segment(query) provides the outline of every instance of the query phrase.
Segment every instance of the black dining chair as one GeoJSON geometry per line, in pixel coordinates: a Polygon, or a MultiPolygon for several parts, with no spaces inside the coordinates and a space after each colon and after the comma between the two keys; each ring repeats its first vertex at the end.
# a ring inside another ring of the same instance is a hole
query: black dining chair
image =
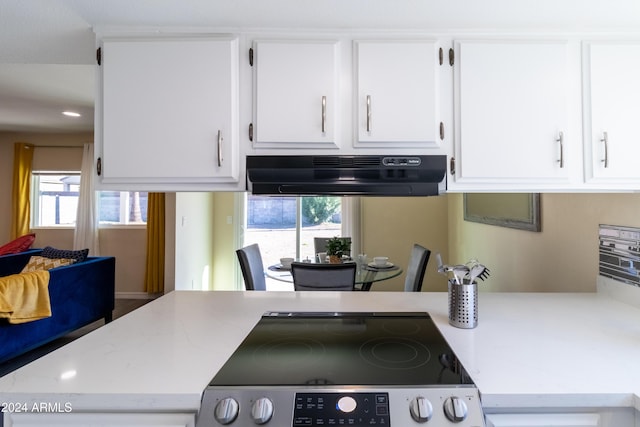
{"type": "Polygon", "coordinates": [[[258,244],[253,244],[237,250],[236,252],[244,280],[246,290],[251,290],[266,291],[266,283],[262,258],[258,244]]]}
{"type": "Polygon", "coordinates": [[[418,244],[414,244],[412,250],[410,259],[406,274],[404,292],[421,292],[422,285],[431,251],[418,244]]]}
{"type": "Polygon", "coordinates": [[[356,269],[356,263],[323,264],[319,263],[293,262],[291,266],[291,270],[294,286],[294,290],[299,291],[354,291],[356,269]]]}

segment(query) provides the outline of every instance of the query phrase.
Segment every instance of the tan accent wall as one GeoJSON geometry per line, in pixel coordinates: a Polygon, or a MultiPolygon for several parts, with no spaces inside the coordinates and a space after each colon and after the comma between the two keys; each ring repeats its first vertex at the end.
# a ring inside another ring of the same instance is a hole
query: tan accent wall
{"type": "Polygon", "coordinates": [[[235,290],[240,273],[237,258],[235,252],[236,247],[235,228],[239,219],[234,214],[236,201],[236,197],[244,197],[242,193],[224,192],[214,193],[213,202],[213,218],[214,224],[213,247],[213,253],[212,290],[235,290]]]}
{"type": "MultiPolygon", "coordinates": [[[[449,253],[448,228],[448,195],[433,197],[392,198],[388,197],[362,197],[362,221],[363,251],[371,258],[375,256],[388,256],[393,263],[401,266],[405,271],[409,261],[412,245],[418,243],[432,251],[423,285],[423,291],[447,291],[446,279],[436,272],[435,252],[439,251],[444,254],[449,253]]],[[[404,288],[405,272],[399,277],[372,285],[372,291],[402,291],[404,288]]]]}

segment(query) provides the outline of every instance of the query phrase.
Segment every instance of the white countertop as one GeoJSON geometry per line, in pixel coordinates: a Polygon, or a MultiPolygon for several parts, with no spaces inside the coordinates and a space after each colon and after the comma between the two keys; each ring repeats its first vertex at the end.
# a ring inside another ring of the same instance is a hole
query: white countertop
{"type": "Polygon", "coordinates": [[[166,295],[119,319],[0,379],[0,402],[70,402],[74,411],[197,411],[203,389],[265,311],[428,311],[478,387],[485,407],[582,407],[587,406],[640,408],[640,309],[599,294],[479,293],[479,326],[474,329],[459,329],[448,324],[447,293],[357,292],[214,292],[178,291],[166,295]],[[73,371],[75,375],[63,380],[63,374],[73,371]]]}

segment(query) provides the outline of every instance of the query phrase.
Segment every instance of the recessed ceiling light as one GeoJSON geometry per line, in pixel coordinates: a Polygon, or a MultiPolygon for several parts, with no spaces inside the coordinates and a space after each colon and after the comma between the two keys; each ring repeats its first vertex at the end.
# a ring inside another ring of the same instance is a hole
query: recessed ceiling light
{"type": "Polygon", "coordinates": [[[68,111],[64,111],[62,114],[69,117],[81,117],[81,114],[77,113],[78,112],[68,111]]]}

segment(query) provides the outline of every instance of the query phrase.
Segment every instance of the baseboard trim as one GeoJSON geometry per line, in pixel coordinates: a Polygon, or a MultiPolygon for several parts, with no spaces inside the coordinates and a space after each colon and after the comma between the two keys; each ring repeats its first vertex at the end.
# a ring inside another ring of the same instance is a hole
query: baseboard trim
{"type": "Polygon", "coordinates": [[[118,299],[154,299],[158,297],[158,295],[144,292],[116,292],[115,294],[115,298],[118,299]]]}

